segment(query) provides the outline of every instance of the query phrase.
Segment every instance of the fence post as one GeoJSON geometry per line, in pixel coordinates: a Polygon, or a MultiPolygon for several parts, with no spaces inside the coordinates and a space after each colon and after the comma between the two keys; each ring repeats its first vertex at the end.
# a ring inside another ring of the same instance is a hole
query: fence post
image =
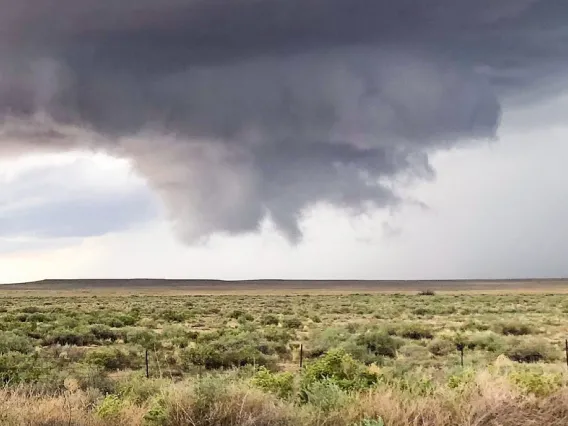
{"type": "Polygon", "coordinates": [[[303,344],[301,344],[300,347],[300,370],[303,366],[303,344]]]}
{"type": "Polygon", "coordinates": [[[460,359],[461,367],[465,366],[464,365],[464,350],[465,344],[463,343],[457,343],[456,346],[457,349],[460,353],[460,359]]]}
{"type": "Polygon", "coordinates": [[[146,378],[149,378],[149,364],[148,349],[146,349],[145,352],[145,360],[146,374],[146,378]]]}
{"type": "Polygon", "coordinates": [[[567,367],[568,365],[568,339],[565,340],[565,345],[566,359],[567,367]]]}

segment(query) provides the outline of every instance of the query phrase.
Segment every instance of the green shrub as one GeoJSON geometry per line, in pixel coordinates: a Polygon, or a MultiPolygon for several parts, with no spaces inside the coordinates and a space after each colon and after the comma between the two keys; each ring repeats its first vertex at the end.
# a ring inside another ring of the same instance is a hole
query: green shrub
{"type": "Polygon", "coordinates": [[[508,349],[506,350],[505,355],[512,360],[521,363],[533,363],[545,361],[552,361],[555,357],[552,350],[547,342],[539,339],[540,340],[516,341],[511,342],[508,349]]]}
{"type": "Polygon", "coordinates": [[[352,337],[344,328],[330,327],[314,333],[313,337],[305,349],[305,356],[308,358],[316,358],[324,354],[331,349],[340,347],[352,337]]]}
{"type": "Polygon", "coordinates": [[[235,333],[231,334],[227,333],[220,336],[216,335],[217,339],[211,339],[205,343],[198,343],[194,346],[185,349],[182,353],[182,358],[185,364],[191,364],[211,369],[242,367],[248,365],[254,365],[271,367],[275,364],[275,359],[273,355],[277,352],[278,344],[263,340],[257,333],[235,333]]]}
{"type": "Polygon", "coordinates": [[[129,343],[139,345],[146,349],[154,349],[159,347],[158,337],[155,332],[147,329],[139,328],[132,328],[127,331],[126,336],[126,341],[129,343]]]}
{"type": "Polygon", "coordinates": [[[54,375],[57,375],[58,370],[53,363],[49,360],[41,358],[36,354],[28,355],[16,352],[11,352],[6,354],[0,355],[0,382],[6,385],[17,385],[23,383],[48,383],[51,381],[53,386],[56,387],[62,383],[62,378],[59,384],[53,382],[54,375]]]}
{"type": "Polygon", "coordinates": [[[537,370],[531,369],[516,369],[509,373],[508,377],[510,381],[521,389],[525,393],[541,397],[550,395],[558,391],[563,384],[563,378],[561,374],[557,373],[550,373],[542,371],[542,369],[537,370]]]}
{"type": "Polygon", "coordinates": [[[104,348],[99,348],[88,352],[85,358],[87,363],[101,367],[107,370],[117,370],[131,368],[139,368],[142,363],[142,356],[134,352],[114,347],[106,347],[104,348]]]}
{"type": "Polygon", "coordinates": [[[459,391],[463,391],[467,389],[474,381],[475,377],[475,372],[472,368],[468,368],[459,371],[456,373],[449,376],[447,384],[449,388],[458,390],[459,391]]]}
{"type": "Polygon", "coordinates": [[[28,338],[24,337],[13,332],[8,331],[6,332],[0,332],[0,354],[5,354],[9,352],[18,352],[23,354],[27,354],[32,353],[34,349],[32,344],[28,338]]]}
{"type": "Polygon", "coordinates": [[[347,406],[352,403],[353,398],[333,380],[328,378],[321,379],[323,380],[313,382],[302,388],[300,395],[300,399],[302,403],[310,405],[324,412],[340,409],[347,406]]]}
{"type": "Polygon", "coordinates": [[[497,325],[496,328],[497,331],[504,335],[510,335],[517,336],[533,334],[534,330],[532,326],[528,324],[519,322],[510,321],[508,322],[504,322],[497,325]]]}
{"type": "Polygon", "coordinates": [[[72,369],[70,376],[76,379],[80,389],[85,391],[90,388],[99,390],[103,394],[113,393],[115,389],[115,382],[109,378],[104,368],[96,365],[86,364],[77,364],[72,369]]]}
{"type": "Polygon", "coordinates": [[[187,312],[185,311],[168,309],[161,312],[160,317],[161,318],[168,322],[184,322],[188,317],[187,312]]]}
{"type": "Polygon", "coordinates": [[[94,324],[89,327],[90,333],[97,339],[103,341],[108,340],[114,342],[120,338],[120,333],[114,330],[107,325],[103,324],[94,324]]]}
{"type": "Polygon", "coordinates": [[[97,408],[96,413],[101,419],[106,420],[116,420],[120,415],[120,413],[124,405],[124,403],[119,396],[110,394],[105,397],[97,408]]]}
{"type": "Polygon", "coordinates": [[[297,329],[301,327],[302,327],[303,323],[302,322],[299,318],[293,317],[289,317],[291,318],[284,318],[283,323],[284,327],[291,329],[297,329]]]}
{"type": "Polygon", "coordinates": [[[505,350],[506,342],[502,336],[490,331],[485,332],[473,334],[464,339],[464,342],[469,349],[478,349],[496,353],[501,353],[505,350]]]}
{"type": "Polygon", "coordinates": [[[190,342],[195,340],[199,335],[199,333],[195,331],[187,329],[186,327],[179,325],[172,325],[164,328],[162,334],[163,340],[168,340],[174,345],[183,348],[187,347],[190,342]]]}
{"type": "Polygon", "coordinates": [[[277,316],[275,315],[270,314],[262,317],[261,322],[262,325],[277,325],[279,324],[279,320],[277,316]]]}
{"type": "Polygon", "coordinates": [[[252,379],[252,384],[257,387],[267,392],[273,393],[281,398],[288,398],[293,394],[294,388],[294,376],[291,372],[275,373],[271,373],[268,369],[261,367],[252,379]]]}
{"type": "Polygon", "coordinates": [[[428,344],[428,349],[434,356],[446,356],[452,352],[456,351],[456,345],[452,342],[448,340],[442,339],[435,339],[428,344]]]}
{"type": "Polygon", "coordinates": [[[246,314],[245,313],[243,310],[237,309],[229,313],[228,317],[231,319],[238,319],[242,316],[246,314]]]}
{"type": "Polygon", "coordinates": [[[70,329],[58,328],[58,329],[51,331],[43,341],[43,345],[45,346],[57,344],[62,345],[85,346],[96,344],[97,340],[90,330],[86,329],[70,329]]]}
{"type": "Polygon", "coordinates": [[[417,316],[423,316],[432,314],[432,311],[429,309],[425,307],[417,307],[412,310],[412,313],[417,316]]]}
{"type": "Polygon", "coordinates": [[[306,366],[302,373],[301,382],[301,388],[306,389],[316,382],[327,380],[336,384],[340,389],[345,390],[363,389],[371,387],[378,382],[378,376],[370,371],[363,365],[354,360],[351,356],[341,349],[338,349],[330,351],[321,358],[311,362],[306,366]]]}
{"type": "Polygon", "coordinates": [[[356,343],[365,347],[368,352],[376,356],[380,356],[392,358],[395,358],[397,354],[397,350],[401,347],[402,343],[384,332],[376,331],[368,331],[356,337],[356,343]]]}
{"type": "Polygon", "coordinates": [[[130,375],[128,378],[117,383],[116,390],[117,394],[122,398],[130,401],[136,404],[142,404],[159,395],[162,389],[166,388],[168,381],[164,379],[147,378],[141,373],[130,375]]]}
{"type": "Polygon", "coordinates": [[[429,374],[425,373],[420,370],[416,371],[411,364],[404,367],[406,368],[395,368],[389,371],[384,371],[381,377],[381,383],[389,387],[403,392],[410,395],[417,396],[429,396],[433,394],[437,385],[429,374]]]}
{"type": "Polygon", "coordinates": [[[430,328],[424,325],[416,323],[410,323],[408,324],[404,324],[398,328],[395,332],[398,335],[404,338],[415,340],[426,339],[433,339],[433,333],[430,328]]]}
{"type": "Polygon", "coordinates": [[[26,313],[32,314],[34,313],[38,313],[42,311],[42,309],[36,306],[26,306],[22,308],[21,307],[21,312],[26,313]]]}

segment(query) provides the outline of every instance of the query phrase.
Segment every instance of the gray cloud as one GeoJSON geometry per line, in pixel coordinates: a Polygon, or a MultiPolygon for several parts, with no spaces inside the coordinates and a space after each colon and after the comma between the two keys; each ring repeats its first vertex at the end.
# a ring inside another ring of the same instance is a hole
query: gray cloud
{"type": "Polygon", "coordinates": [[[5,142],[1,152],[86,147],[129,158],[167,204],[180,236],[189,241],[217,232],[235,233],[253,231],[267,214],[291,240],[301,237],[297,221],[305,209],[321,201],[357,212],[367,208],[392,206],[401,202],[396,182],[409,178],[431,178],[434,174],[428,159],[429,153],[479,139],[495,137],[501,116],[500,98],[521,93],[537,93],[542,84],[554,80],[566,67],[568,30],[564,22],[568,7],[564,0],[397,0],[140,0],[134,3],[105,0],[2,0],[0,19],[0,115],[5,118],[0,135],[5,142]]]}

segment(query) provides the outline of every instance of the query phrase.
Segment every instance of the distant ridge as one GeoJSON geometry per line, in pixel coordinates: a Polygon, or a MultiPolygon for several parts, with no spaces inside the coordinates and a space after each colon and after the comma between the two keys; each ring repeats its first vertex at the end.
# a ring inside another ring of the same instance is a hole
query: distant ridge
{"type": "Polygon", "coordinates": [[[564,289],[568,290],[568,279],[557,278],[537,279],[512,279],[490,280],[486,279],[466,280],[296,280],[274,279],[239,280],[195,279],[154,279],[134,278],[132,279],[49,279],[39,281],[0,285],[0,290],[43,291],[119,290],[168,290],[192,292],[227,292],[251,290],[308,291],[358,291],[362,292],[385,291],[416,291],[426,289],[442,291],[493,290],[564,289]]]}

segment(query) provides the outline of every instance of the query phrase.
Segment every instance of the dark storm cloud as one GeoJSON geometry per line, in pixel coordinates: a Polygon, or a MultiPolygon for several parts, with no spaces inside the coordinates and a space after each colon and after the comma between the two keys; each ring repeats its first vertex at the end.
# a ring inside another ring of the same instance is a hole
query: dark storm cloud
{"type": "Polygon", "coordinates": [[[427,155],[436,150],[453,147],[460,143],[495,136],[501,113],[499,97],[531,90],[564,71],[568,54],[566,22],[568,3],[562,0],[273,0],[140,0],[133,2],[110,0],[2,0],[0,18],[0,112],[4,118],[4,152],[84,146],[128,157],[164,199],[182,236],[188,240],[219,231],[235,233],[254,230],[267,214],[291,238],[299,237],[298,219],[303,210],[320,201],[352,210],[396,205],[401,200],[392,182],[410,176],[421,178],[434,176],[427,155]]]}

